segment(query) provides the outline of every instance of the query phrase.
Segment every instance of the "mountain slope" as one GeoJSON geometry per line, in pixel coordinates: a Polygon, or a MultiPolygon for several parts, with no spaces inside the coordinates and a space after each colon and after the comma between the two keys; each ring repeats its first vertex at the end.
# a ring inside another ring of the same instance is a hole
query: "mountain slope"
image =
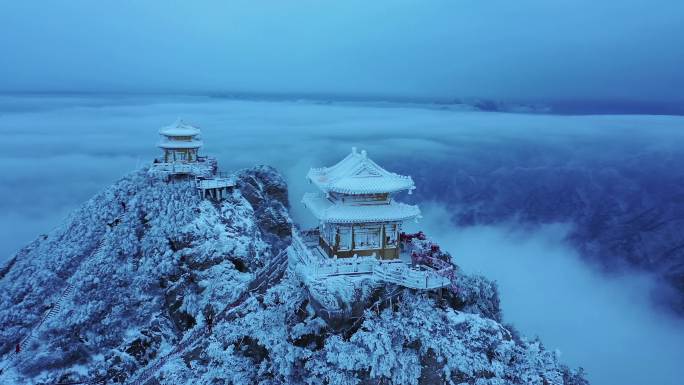
{"type": "Polygon", "coordinates": [[[221,204],[199,199],[190,181],[168,182],[148,176],[144,170],[130,174],[88,201],[59,227],[21,250],[0,273],[0,351],[3,382],[44,384],[60,382],[122,383],[137,379],[163,384],[269,383],[350,384],[400,383],[557,384],[584,384],[581,372],[570,371],[537,341],[522,340],[511,328],[502,326],[495,285],[481,277],[460,275],[458,295],[438,297],[406,289],[398,302],[367,310],[363,318],[342,328],[330,328],[314,313],[304,286],[288,274],[255,292],[253,281],[271,268],[273,260],[289,245],[292,225],[288,212],[286,183],[272,168],[258,167],[237,173],[238,188],[221,204]],[[241,305],[224,318],[222,310],[238,299],[241,305]],[[16,344],[21,342],[21,353],[13,354],[16,344]]]}

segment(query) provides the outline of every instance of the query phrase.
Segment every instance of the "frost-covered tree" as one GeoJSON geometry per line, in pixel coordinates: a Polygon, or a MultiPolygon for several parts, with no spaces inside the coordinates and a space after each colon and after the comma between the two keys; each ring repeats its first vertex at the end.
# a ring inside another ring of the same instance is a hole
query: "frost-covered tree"
{"type": "Polygon", "coordinates": [[[397,300],[364,310],[361,318],[335,325],[326,323],[315,311],[316,301],[331,301],[345,310],[372,303],[379,293],[392,288],[371,280],[331,281],[311,292],[293,276],[287,275],[262,294],[250,296],[228,321],[215,320],[224,308],[244,293],[250,283],[291,241],[292,222],[288,214],[287,185],[271,167],[258,167],[237,172],[238,187],[221,203],[200,199],[190,180],[164,180],[149,176],[144,170],[132,173],[89,200],[56,229],[20,250],[0,272],[0,367],[4,368],[0,382],[19,383],[47,383],[102,379],[108,383],[124,383],[151,366],[155,383],[205,385],[228,384],[540,384],[585,385],[582,371],[570,371],[538,341],[528,341],[501,324],[497,286],[483,277],[458,274],[458,292],[440,297],[405,289],[397,300]],[[32,333],[16,360],[8,360],[17,342],[32,333]],[[187,347],[178,354],[167,356],[181,341],[187,347]],[[211,333],[204,332],[212,322],[211,333]]]}

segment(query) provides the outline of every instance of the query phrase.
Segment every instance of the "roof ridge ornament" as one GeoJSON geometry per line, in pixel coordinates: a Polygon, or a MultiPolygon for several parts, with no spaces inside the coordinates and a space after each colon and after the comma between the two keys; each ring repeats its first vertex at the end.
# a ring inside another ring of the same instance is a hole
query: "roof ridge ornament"
{"type": "Polygon", "coordinates": [[[352,154],[356,155],[357,153],[357,147],[353,146],[352,149],[352,154]]]}
{"type": "Polygon", "coordinates": [[[361,153],[362,158],[365,159],[367,158],[367,152],[366,150],[362,150],[361,153]]]}

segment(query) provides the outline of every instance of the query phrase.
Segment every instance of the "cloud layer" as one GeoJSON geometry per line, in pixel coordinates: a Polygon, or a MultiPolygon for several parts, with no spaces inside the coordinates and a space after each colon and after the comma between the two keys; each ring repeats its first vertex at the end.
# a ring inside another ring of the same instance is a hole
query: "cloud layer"
{"type": "MultiPolygon", "coordinates": [[[[619,150],[637,144],[651,149],[656,145],[666,154],[681,148],[683,117],[599,116],[568,117],[545,115],[504,114],[419,108],[408,105],[313,104],[304,102],[256,102],[220,100],[207,98],[86,98],[0,97],[0,131],[5,139],[5,149],[0,158],[4,167],[0,195],[1,260],[52,226],[91,195],[131,169],[150,161],[156,154],[157,129],[180,116],[202,127],[207,153],[216,155],[224,171],[261,163],[278,166],[288,180],[294,218],[303,225],[314,223],[299,202],[302,193],[314,190],[304,179],[308,167],[328,165],[344,156],[354,146],[367,149],[370,155],[381,163],[411,162],[421,158],[446,159],[492,148],[505,153],[506,143],[534,143],[539,151],[562,148],[619,150]],[[620,148],[622,138],[629,138],[629,146],[620,148]]],[[[677,361],[682,355],[682,326],[651,309],[647,295],[653,282],[647,277],[628,275],[608,278],[587,267],[563,241],[564,228],[558,227],[536,231],[512,231],[506,227],[457,229],[450,226],[442,210],[423,204],[426,219],[421,225],[449,249],[466,271],[478,271],[500,281],[505,318],[519,326],[526,335],[540,335],[548,347],[560,349],[569,363],[586,367],[597,384],[659,383],[673,385],[681,369],[677,361]]]]}
{"type": "Polygon", "coordinates": [[[446,250],[450,250],[462,268],[470,272],[478,272],[498,282],[500,289],[504,319],[529,336],[539,336],[547,348],[560,350],[564,361],[571,365],[585,367],[592,384],[678,384],[684,373],[679,361],[684,351],[684,321],[672,319],[653,308],[650,296],[654,283],[650,277],[639,273],[625,273],[608,276],[586,264],[564,240],[568,225],[544,226],[533,231],[522,230],[513,223],[509,225],[456,228],[450,224],[448,214],[438,205],[423,205],[425,219],[420,227],[427,230],[446,250]]]}

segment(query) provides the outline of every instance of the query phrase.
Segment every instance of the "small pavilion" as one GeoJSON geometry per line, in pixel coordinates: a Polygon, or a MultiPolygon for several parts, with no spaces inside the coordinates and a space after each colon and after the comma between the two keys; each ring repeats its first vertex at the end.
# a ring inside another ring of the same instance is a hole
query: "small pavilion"
{"type": "Polygon", "coordinates": [[[211,178],[217,172],[217,164],[216,159],[204,156],[200,156],[198,152],[203,143],[200,138],[200,129],[179,119],[171,125],[160,128],[159,133],[162,137],[157,146],[162,149],[163,153],[160,158],[155,159],[150,171],[152,172],[174,177],[192,177],[211,178]]]}
{"type": "Polygon", "coordinates": [[[394,195],[403,191],[411,192],[415,187],[412,178],[387,171],[368,157],[366,151],[357,152],[356,148],[352,148],[352,152],[342,160],[331,167],[313,168],[308,172],[307,179],[320,189],[320,193],[306,193],[303,198],[303,203],[319,221],[319,247],[330,257],[374,256],[379,259],[386,260],[398,259],[400,255],[399,237],[403,222],[420,217],[420,209],[416,206],[394,201],[394,195]]]}
{"type": "Polygon", "coordinates": [[[186,123],[179,119],[171,125],[162,128],[159,132],[163,139],[157,145],[163,150],[163,158],[162,162],[166,163],[175,162],[198,162],[198,150],[203,144],[199,138],[200,132],[199,128],[186,123]]]}

